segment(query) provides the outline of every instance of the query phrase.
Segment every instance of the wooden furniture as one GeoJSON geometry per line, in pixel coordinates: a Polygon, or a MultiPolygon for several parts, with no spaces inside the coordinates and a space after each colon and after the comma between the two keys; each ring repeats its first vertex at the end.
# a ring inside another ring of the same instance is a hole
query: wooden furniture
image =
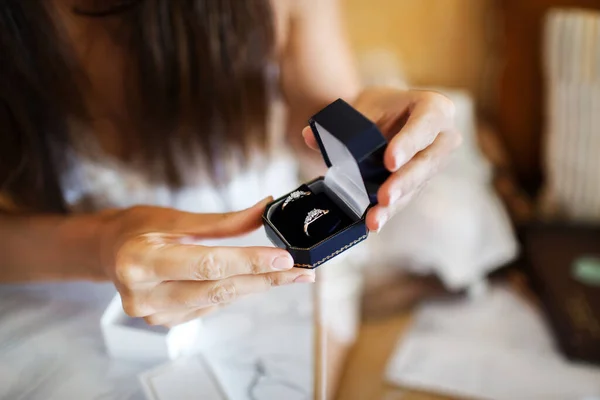
{"type": "Polygon", "coordinates": [[[510,154],[520,183],[532,192],[539,187],[542,178],[541,163],[541,150],[543,143],[544,117],[544,89],[541,62],[542,52],[542,34],[544,14],[551,8],[560,7],[571,7],[600,9],[600,1],[596,0],[497,0],[502,21],[504,70],[498,89],[499,96],[495,120],[510,154]]]}
{"type": "Polygon", "coordinates": [[[375,400],[459,400],[459,399],[409,390],[403,390],[387,384],[383,381],[384,372],[391,354],[402,335],[409,327],[412,319],[410,312],[380,321],[361,325],[358,341],[350,353],[347,364],[338,392],[337,400],[362,400],[366,399],[375,400]]]}

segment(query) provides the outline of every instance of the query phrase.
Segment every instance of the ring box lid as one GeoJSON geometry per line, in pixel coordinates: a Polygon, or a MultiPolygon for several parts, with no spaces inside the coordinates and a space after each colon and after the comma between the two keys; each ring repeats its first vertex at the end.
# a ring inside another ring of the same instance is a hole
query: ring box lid
{"type": "Polygon", "coordinates": [[[338,99],[313,116],[309,122],[326,164],[329,168],[325,176],[325,184],[343,199],[357,215],[363,216],[369,206],[377,204],[377,192],[380,186],[390,175],[383,163],[383,156],[387,145],[387,141],[375,124],[343,100],[338,99]]]}

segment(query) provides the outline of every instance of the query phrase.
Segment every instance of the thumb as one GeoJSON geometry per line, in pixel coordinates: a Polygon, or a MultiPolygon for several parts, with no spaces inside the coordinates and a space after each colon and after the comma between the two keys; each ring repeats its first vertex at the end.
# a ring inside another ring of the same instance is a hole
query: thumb
{"type": "Polygon", "coordinates": [[[270,196],[251,207],[241,211],[225,213],[201,214],[186,213],[177,219],[178,223],[168,230],[169,233],[200,237],[205,238],[215,238],[215,239],[242,235],[251,232],[260,227],[262,215],[267,204],[274,199],[270,196]]]}
{"type": "Polygon", "coordinates": [[[304,139],[304,140],[308,147],[314,150],[319,150],[319,146],[316,139],[315,140],[314,134],[309,125],[302,130],[302,135],[304,139]]]}

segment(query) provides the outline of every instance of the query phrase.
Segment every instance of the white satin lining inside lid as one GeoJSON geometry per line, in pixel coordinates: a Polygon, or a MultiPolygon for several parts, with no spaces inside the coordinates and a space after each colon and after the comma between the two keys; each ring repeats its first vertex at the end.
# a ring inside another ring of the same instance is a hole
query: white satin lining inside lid
{"type": "Polygon", "coordinates": [[[327,172],[325,176],[325,185],[339,196],[358,217],[362,216],[370,204],[369,197],[364,184],[358,165],[347,147],[323,127],[315,122],[320,137],[332,165],[327,172]]]}

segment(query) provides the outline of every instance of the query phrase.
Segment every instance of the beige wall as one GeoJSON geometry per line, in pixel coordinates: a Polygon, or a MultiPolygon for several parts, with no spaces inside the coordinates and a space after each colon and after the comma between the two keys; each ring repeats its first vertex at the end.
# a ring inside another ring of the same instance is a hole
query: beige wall
{"type": "Polygon", "coordinates": [[[472,91],[481,101],[490,93],[484,82],[489,82],[490,65],[493,60],[488,57],[490,50],[490,34],[493,30],[490,21],[492,0],[341,0],[345,7],[347,25],[352,43],[358,54],[366,50],[377,48],[391,49],[404,65],[406,75],[411,83],[419,85],[438,85],[464,87],[472,91]]]}

